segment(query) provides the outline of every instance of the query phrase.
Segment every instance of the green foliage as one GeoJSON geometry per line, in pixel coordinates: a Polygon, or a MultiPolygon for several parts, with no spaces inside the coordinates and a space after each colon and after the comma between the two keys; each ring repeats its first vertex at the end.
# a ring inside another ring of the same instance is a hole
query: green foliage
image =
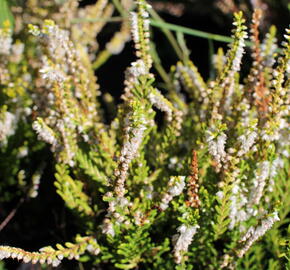
{"type": "Polygon", "coordinates": [[[68,175],[68,171],[65,165],[56,165],[56,175],[55,173],[56,180],[55,184],[56,188],[56,192],[60,195],[65,202],[68,207],[72,209],[76,209],[80,214],[93,215],[93,211],[89,205],[90,198],[83,192],[84,183],[78,180],[74,180],[68,175]]]}
{"type": "Polygon", "coordinates": [[[9,23],[8,24],[10,28],[13,29],[14,22],[14,18],[12,14],[9,6],[9,2],[6,0],[1,0],[0,3],[0,28],[5,24],[9,23]]]}
{"type": "Polygon", "coordinates": [[[217,239],[226,231],[228,226],[230,222],[229,216],[230,212],[231,201],[232,187],[229,183],[225,183],[221,190],[221,198],[217,197],[217,201],[218,203],[215,208],[215,209],[217,213],[216,221],[213,225],[214,234],[216,239],[217,239]]]}
{"type": "Polygon", "coordinates": [[[3,261],[1,261],[0,265],[0,269],[2,270],[6,270],[5,265],[3,261]]]}

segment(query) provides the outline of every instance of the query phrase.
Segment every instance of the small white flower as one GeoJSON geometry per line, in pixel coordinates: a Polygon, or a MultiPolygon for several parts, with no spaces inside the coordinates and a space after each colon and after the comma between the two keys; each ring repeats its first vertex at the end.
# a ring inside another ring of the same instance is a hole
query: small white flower
{"type": "Polygon", "coordinates": [[[277,212],[275,212],[270,215],[264,220],[262,220],[261,225],[258,226],[254,228],[255,227],[250,227],[244,236],[242,237],[240,242],[244,242],[242,247],[237,253],[240,258],[244,256],[244,255],[247,251],[253,244],[256,241],[262,236],[272,227],[274,223],[280,220],[277,212]]]}
{"type": "Polygon", "coordinates": [[[224,196],[222,191],[218,191],[216,194],[217,198],[218,197],[221,201],[223,197],[224,196]]]}
{"type": "Polygon", "coordinates": [[[11,36],[11,32],[7,32],[0,28],[0,55],[9,55],[12,45],[12,41],[13,41],[11,36]]]}
{"type": "Polygon", "coordinates": [[[166,114],[166,117],[168,121],[171,121],[172,119],[172,113],[173,113],[172,109],[169,104],[170,104],[156,88],[153,93],[152,91],[148,96],[148,98],[153,105],[160,110],[166,114]]]}
{"type": "Polygon", "coordinates": [[[169,184],[169,187],[167,191],[163,196],[161,200],[161,202],[159,206],[162,210],[166,210],[168,207],[169,203],[173,198],[174,197],[180,195],[185,187],[185,176],[178,176],[176,177],[171,177],[168,186],[169,184]]]}
{"type": "Polygon", "coordinates": [[[253,145],[254,144],[257,137],[257,133],[254,131],[252,132],[248,132],[244,135],[242,135],[238,137],[238,141],[241,143],[240,150],[239,150],[237,155],[240,156],[241,156],[247,153],[253,145]]]}
{"type": "Polygon", "coordinates": [[[44,141],[52,145],[52,146],[56,146],[57,144],[58,143],[53,131],[47,126],[46,125],[42,125],[38,122],[40,121],[34,121],[32,127],[37,133],[39,138],[44,141]]]}
{"type": "Polygon", "coordinates": [[[113,225],[108,219],[105,220],[108,222],[104,222],[102,226],[101,225],[102,229],[102,233],[110,235],[113,237],[115,236],[115,233],[113,225]]]}
{"type": "Polygon", "coordinates": [[[45,63],[43,67],[38,71],[40,72],[43,79],[48,80],[52,82],[56,82],[55,81],[59,82],[63,82],[65,79],[65,75],[61,71],[54,68],[50,65],[47,63],[45,63]]]}
{"type": "Polygon", "coordinates": [[[15,115],[7,111],[0,115],[0,142],[4,142],[5,143],[8,137],[14,134],[16,129],[17,119],[15,115]]]}
{"type": "Polygon", "coordinates": [[[216,137],[213,136],[211,130],[208,130],[206,133],[206,141],[208,144],[208,148],[209,152],[217,163],[217,171],[222,167],[222,163],[224,162],[227,155],[225,151],[225,146],[227,137],[225,133],[222,133],[216,137]]]}
{"type": "Polygon", "coordinates": [[[200,228],[199,225],[188,226],[188,225],[183,224],[177,228],[178,233],[179,231],[179,237],[178,235],[174,235],[172,241],[173,239],[174,249],[174,258],[176,263],[179,264],[182,262],[182,256],[186,251],[187,253],[188,248],[192,241],[193,237],[196,233],[199,228],[200,228]]]}
{"type": "Polygon", "coordinates": [[[253,184],[253,187],[251,191],[250,198],[250,205],[255,205],[259,203],[261,198],[263,194],[264,188],[266,184],[266,181],[270,175],[270,162],[268,161],[265,161],[258,163],[257,168],[255,171],[255,176],[253,184]]]}
{"type": "Polygon", "coordinates": [[[137,44],[138,44],[140,40],[139,34],[138,23],[138,16],[136,12],[132,12],[130,13],[131,17],[130,16],[131,20],[131,29],[132,37],[136,45],[137,44]]]}

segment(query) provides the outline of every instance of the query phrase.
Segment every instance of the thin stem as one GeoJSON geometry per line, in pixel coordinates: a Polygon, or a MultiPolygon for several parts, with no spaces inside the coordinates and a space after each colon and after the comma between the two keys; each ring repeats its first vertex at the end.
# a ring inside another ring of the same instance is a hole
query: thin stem
{"type": "Polygon", "coordinates": [[[162,79],[165,83],[168,90],[172,91],[174,88],[169,77],[167,73],[161,64],[161,62],[158,55],[155,47],[153,43],[152,43],[150,47],[151,47],[151,54],[154,64],[154,66],[157,71],[162,79]]]}
{"type": "MultiPolygon", "coordinates": [[[[207,39],[212,40],[228,43],[229,43],[233,42],[233,38],[226,36],[210,33],[182,26],[154,20],[150,20],[150,24],[155,27],[169,29],[173,31],[180,32],[184,33],[185,34],[207,39]]],[[[248,41],[245,42],[248,47],[249,47],[253,46],[253,42],[248,41]]]]}
{"type": "Polygon", "coordinates": [[[184,63],[188,62],[189,60],[190,51],[188,49],[186,45],[186,42],[184,38],[184,34],[181,32],[176,32],[177,39],[178,43],[181,48],[183,52],[183,59],[184,63]]]}
{"type": "Polygon", "coordinates": [[[234,40],[230,37],[224,36],[222,35],[214,34],[202,31],[189,28],[182,26],[177,25],[159,21],[153,20],[150,21],[150,22],[152,26],[160,28],[169,29],[175,31],[181,32],[186,34],[195,36],[203,38],[210,39],[217,41],[226,42],[231,42],[234,40]]]}
{"type": "Polygon", "coordinates": [[[212,59],[213,61],[214,49],[214,45],[212,40],[210,39],[208,39],[209,48],[208,52],[209,56],[209,71],[210,75],[209,73],[211,79],[214,79],[215,77],[215,72],[212,59]]]}
{"type": "Polygon", "coordinates": [[[72,19],[72,23],[77,23],[94,22],[120,22],[126,19],[126,18],[118,16],[110,18],[88,18],[90,17],[84,18],[78,18],[72,19]]]}
{"type": "MultiPolygon", "coordinates": [[[[169,30],[171,30],[171,29],[164,27],[160,27],[162,32],[163,32],[172,46],[175,51],[177,55],[180,60],[183,60],[183,53],[174,36],[169,30]]],[[[157,22],[157,24],[161,25],[165,24],[164,20],[152,9],[149,10],[150,15],[154,18],[154,22],[157,22]]],[[[151,22],[151,26],[152,24],[152,20],[150,20],[151,22]]],[[[155,26],[154,24],[153,26],[155,26]]]]}
{"type": "Polygon", "coordinates": [[[113,3],[118,11],[123,17],[127,17],[128,16],[128,12],[122,7],[122,5],[119,0],[112,0],[113,3]]]}
{"type": "Polygon", "coordinates": [[[93,62],[92,67],[95,71],[96,70],[101,66],[110,58],[111,54],[109,51],[105,49],[106,50],[101,51],[97,56],[96,60],[93,62]]]}
{"type": "Polygon", "coordinates": [[[25,200],[24,198],[21,198],[17,205],[14,209],[12,209],[8,215],[2,222],[0,225],[0,233],[3,230],[12,219],[15,215],[17,211],[22,204],[25,200]]]}

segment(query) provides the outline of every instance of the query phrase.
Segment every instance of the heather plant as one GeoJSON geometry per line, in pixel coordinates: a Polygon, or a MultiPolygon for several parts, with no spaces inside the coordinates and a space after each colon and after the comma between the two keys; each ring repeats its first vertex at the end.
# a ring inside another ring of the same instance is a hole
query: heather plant
{"type": "Polygon", "coordinates": [[[54,159],[55,175],[54,184],[56,193],[60,196],[79,224],[78,234],[69,242],[61,242],[32,251],[5,245],[0,246],[0,259],[15,259],[28,263],[57,267],[66,259],[74,259],[84,263],[86,269],[174,269],[284,269],[290,266],[289,243],[290,182],[289,177],[289,112],[290,30],[286,29],[282,45],[277,44],[275,25],[260,41],[259,25],[263,18],[262,11],[255,9],[249,27],[241,12],[234,13],[232,37],[227,52],[220,48],[212,58],[216,78],[204,79],[193,62],[183,36],[179,33],[176,38],[166,27],[162,29],[180,60],[166,72],[158,56],[150,32],[151,15],[162,25],[162,21],[145,0],[119,1],[98,0],[95,4],[80,8],[76,0],[59,1],[15,1],[11,15],[6,1],[1,1],[4,17],[0,31],[0,136],[1,202],[12,200],[14,196],[33,199],[37,197],[48,155],[45,149],[49,146],[54,159]],[[121,102],[117,106],[112,95],[103,92],[94,72],[111,57],[120,53],[131,38],[136,58],[126,70],[121,102]],[[120,20],[120,28],[102,48],[98,42],[98,36],[107,24],[120,20]],[[246,46],[250,49],[252,58],[249,70],[244,69],[243,62],[246,46]],[[157,88],[159,78],[165,80],[161,88],[157,88]],[[118,12],[120,16],[112,17],[118,12]]]}

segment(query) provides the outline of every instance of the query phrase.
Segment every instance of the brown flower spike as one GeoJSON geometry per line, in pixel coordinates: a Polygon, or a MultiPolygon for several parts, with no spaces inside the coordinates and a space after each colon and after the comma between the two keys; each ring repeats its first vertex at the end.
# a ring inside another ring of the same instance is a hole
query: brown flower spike
{"type": "Polygon", "coordinates": [[[188,199],[186,202],[187,206],[197,208],[199,207],[201,203],[199,198],[198,191],[199,186],[198,183],[198,162],[197,153],[194,149],[192,152],[192,160],[190,168],[191,170],[189,178],[188,186],[188,190],[187,195],[188,193],[188,199]]]}

